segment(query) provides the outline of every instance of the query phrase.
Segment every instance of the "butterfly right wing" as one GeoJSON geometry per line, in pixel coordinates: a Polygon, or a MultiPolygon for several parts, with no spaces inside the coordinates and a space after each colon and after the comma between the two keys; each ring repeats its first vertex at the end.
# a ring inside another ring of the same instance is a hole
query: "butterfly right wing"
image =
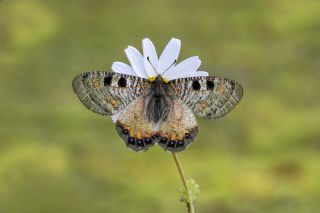
{"type": "Polygon", "coordinates": [[[102,115],[113,115],[120,111],[124,108],[130,103],[138,97],[143,94],[146,89],[150,87],[150,83],[146,79],[124,74],[121,74],[112,72],[96,71],[92,71],[81,74],[75,77],[72,83],[73,88],[80,100],[86,107],[92,111],[102,115]]]}
{"type": "Polygon", "coordinates": [[[161,123],[159,128],[158,135],[159,139],[158,144],[165,150],[173,152],[178,152],[183,150],[192,143],[194,139],[198,132],[198,125],[194,115],[189,107],[183,103],[179,98],[173,98],[172,105],[167,119],[161,123]]]}
{"type": "Polygon", "coordinates": [[[190,107],[191,110],[196,114],[204,118],[209,119],[215,119],[223,116],[230,112],[240,101],[243,95],[243,90],[242,86],[238,83],[232,80],[221,77],[209,76],[207,77],[193,77],[177,79],[169,81],[169,86],[174,95],[182,100],[183,103],[190,107]]]}

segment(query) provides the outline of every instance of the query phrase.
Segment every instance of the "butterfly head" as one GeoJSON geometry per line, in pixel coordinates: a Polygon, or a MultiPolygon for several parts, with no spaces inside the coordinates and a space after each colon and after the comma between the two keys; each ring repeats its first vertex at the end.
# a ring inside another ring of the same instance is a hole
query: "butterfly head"
{"type": "MultiPolygon", "coordinates": [[[[163,77],[166,72],[173,66],[175,65],[177,60],[175,59],[171,65],[161,74],[159,74],[156,76],[152,76],[147,79],[151,82],[155,82],[155,81],[167,83],[169,82],[169,80],[163,77]]],[[[147,56],[147,60],[150,64],[156,73],[159,73],[153,64],[151,63],[150,58],[151,57],[147,56]]]]}
{"type": "Polygon", "coordinates": [[[160,75],[159,75],[155,77],[150,77],[148,78],[149,82],[159,83],[157,84],[162,83],[168,84],[166,83],[170,82],[165,78],[160,75]]]}

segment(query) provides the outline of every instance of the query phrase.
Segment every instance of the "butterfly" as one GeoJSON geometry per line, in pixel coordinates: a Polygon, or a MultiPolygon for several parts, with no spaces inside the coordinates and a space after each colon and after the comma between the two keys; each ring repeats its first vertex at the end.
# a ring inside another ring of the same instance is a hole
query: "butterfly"
{"type": "MultiPolygon", "coordinates": [[[[171,77],[166,73],[168,68],[158,70],[163,53],[157,63],[157,69],[153,64],[149,55],[140,59],[146,62],[152,71],[154,76],[150,77],[145,66],[146,77],[125,65],[115,62],[113,69],[114,72],[98,71],[86,72],[75,77],[72,83],[73,89],[79,99],[87,108],[96,113],[103,115],[113,115],[116,124],[116,129],[119,135],[128,147],[136,151],[147,150],[155,144],[160,145],[165,151],[178,152],[183,150],[191,144],[198,132],[198,126],[195,115],[208,119],[215,119],[223,116],[230,112],[241,99],[243,94],[243,89],[241,85],[235,81],[223,77],[209,76],[204,72],[199,71],[187,72],[190,74],[171,77]],[[122,67],[122,73],[117,68],[122,67]]],[[[180,71],[171,69],[171,73],[180,71]]],[[[137,69],[142,70],[141,66],[136,66],[137,69]]],[[[170,68],[167,63],[161,62],[170,68]]],[[[170,46],[170,41],[165,50],[170,46]]],[[[150,47],[150,40],[147,41],[150,47]]],[[[130,61],[130,54],[127,54],[130,61]]]]}

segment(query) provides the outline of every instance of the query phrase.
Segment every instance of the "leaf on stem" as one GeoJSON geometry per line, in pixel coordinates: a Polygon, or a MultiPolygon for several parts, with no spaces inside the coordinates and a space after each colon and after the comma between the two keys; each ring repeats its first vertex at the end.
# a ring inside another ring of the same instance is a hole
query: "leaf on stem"
{"type": "MultiPolygon", "coordinates": [[[[190,191],[190,197],[193,203],[194,200],[195,201],[200,192],[200,188],[199,186],[193,178],[188,178],[186,181],[189,189],[190,191]]],[[[181,202],[189,203],[188,202],[188,198],[186,190],[184,187],[181,187],[177,189],[180,194],[180,198],[181,202]]]]}

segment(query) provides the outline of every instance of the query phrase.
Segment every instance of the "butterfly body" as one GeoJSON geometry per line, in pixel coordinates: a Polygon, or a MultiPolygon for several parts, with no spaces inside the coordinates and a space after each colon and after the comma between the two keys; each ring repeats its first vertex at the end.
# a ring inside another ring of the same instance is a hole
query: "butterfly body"
{"type": "Polygon", "coordinates": [[[177,79],[166,82],[160,75],[152,80],[129,75],[110,72],[94,71],[78,75],[73,81],[73,88],[82,103],[89,109],[101,115],[117,115],[116,124],[116,128],[119,135],[124,141],[127,146],[135,151],[146,150],[155,144],[159,144],[163,149],[173,152],[182,151],[191,143],[198,132],[198,127],[197,122],[193,113],[205,118],[210,119],[218,118],[223,116],[232,110],[235,105],[239,102],[242,96],[242,89],[241,85],[234,81],[225,78],[209,76],[207,77],[193,77],[177,79]]]}
{"type": "Polygon", "coordinates": [[[151,85],[147,92],[146,92],[144,96],[145,98],[145,115],[148,119],[148,121],[153,123],[155,125],[160,122],[166,120],[170,111],[172,104],[173,99],[172,95],[173,95],[169,88],[167,83],[164,82],[162,78],[159,75],[154,81],[150,83],[151,85]]]}

